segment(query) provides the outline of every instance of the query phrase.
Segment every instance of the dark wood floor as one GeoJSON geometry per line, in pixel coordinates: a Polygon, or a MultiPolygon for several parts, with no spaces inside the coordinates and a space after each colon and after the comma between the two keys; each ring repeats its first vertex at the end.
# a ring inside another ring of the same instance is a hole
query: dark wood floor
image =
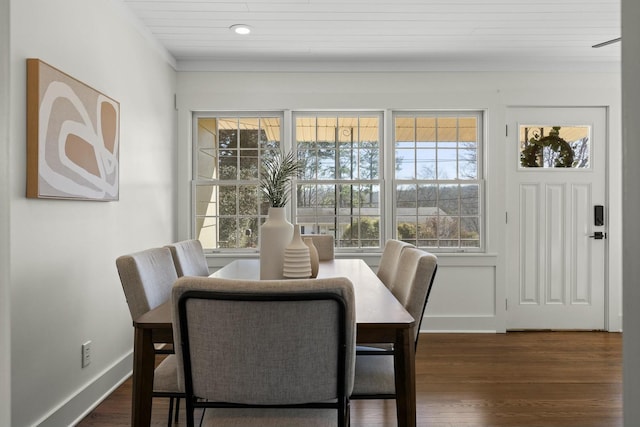
{"type": "MultiPolygon", "coordinates": [[[[418,426],[445,427],[557,427],[561,426],[588,427],[622,427],[622,334],[595,332],[512,332],[505,334],[425,334],[421,336],[416,359],[417,412],[418,426]]],[[[80,423],[80,427],[103,426],[115,427],[130,425],[131,380],[129,379],[80,423]]],[[[369,427],[396,426],[394,401],[373,401],[353,400],[351,412],[351,427],[369,427]]],[[[154,399],[152,426],[165,426],[168,407],[167,399],[154,399]]],[[[177,425],[186,425],[183,416],[177,425]]]]}

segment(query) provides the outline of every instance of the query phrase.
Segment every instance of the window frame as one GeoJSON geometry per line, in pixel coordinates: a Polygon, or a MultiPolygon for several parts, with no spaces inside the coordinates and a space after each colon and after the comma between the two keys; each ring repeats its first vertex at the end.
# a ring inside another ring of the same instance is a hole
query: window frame
{"type": "MultiPolygon", "coordinates": [[[[203,179],[198,176],[198,135],[199,119],[204,119],[209,118],[217,120],[231,118],[239,119],[244,118],[256,119],[267,118],[278,118],[280,121],[280,151],[284,153],[287,149],[285,138],[287,122],[285,120],[285,115],[283,111],[274,110],[256,111],[227,111],[192,111],[191,171],[190,199],[190,231],[192,238],[198,239],[197,230],[197,207],[196,209],[197,199],[196,194],[198,186],[207,185],[257,185],[259,190],[259,177],[254,180],[247,180],[237,179],[233,180],[211,179],[203,179]]],[[[259,244],[254,248],[205,248],[205,253],[224,254],[251,254],[259,252],[259,244]]],[[[268,212],[261,212],[259,203],[257,216],[260,227],[268,217],[268,212]]],[[[236,216],[242,216],[237,210],[236,216]]],[[[261,195],[259,192],[258,196],[260,199],[261,195]]]]}
{"type": "Polygon", "coordinates": [[[297,118],[302,117],[327,118],[336,118],[337,123],[342,118],[357,118],[358,122],[362,118],[377,118],[378,132],[377,138],[378,144],[378,168],[376,180],[362,178],[346,179],[335,176],[331,179],[321,179],[317,176],[313,179],[295,179],[293,183],[291,206],[292,218],[297,218],[298,201],[296,188],[300,185],[327,185],[331,186],[350,185],[372,185],[373,181],[378,188],[378,215],[379,219],[378,230],[379,234],[378,246],[356,247],[340,246],[338,242],[340,241],[339,231],[335,230],[336,253],[360,253],[381,251],[386,240],[386,222],[385,183],[385,167],[384,163],[385,155],[385,111],[381,110],[296,110],[292,111],[289,127],[291,133],[290,144],[292,150],[298,151],[298,144],[296,135],[297,129],[297,118]]]}
{"type": "MultiPolygon", "coordinates": [[[[486,114],[485,110],[391,110],[389,139],[388,145],[391,166],[395,165],[396,159],[396,118],[440,117],[445,118],[475,117],[477,126],[476,133],[476,179],[439,179],[436,175],[435,179],[416,178],[410,179],[396,179],[395,167],[391,167],[388,178],[391,183],[390,187],[391,197],[393,204],[391,211],[390,225],[393,238],[398,238],[397,222],[399,215],[397,207],[398,203],[398,194],[396,190],[398,186],[403,184],[412,185],[423,185],[431,183],[436,185],[443,184],[454,184],[458,185],[471,184],[477,185],[478,189],[478,233],[479,247],[471,247],[417,246],[423,249],[436,253],[486,253],[486,232],[484,161],[485,156],[484,149],[484,142],[486,137],[485,130],[486,125],[485,120],[486,114]]],[[[457,218],[465,217],[458,213],[457,218]]]]}
{"type": "MultiPolygon", "coordinates": [[[[455,180],[459,183],[478,184],[478,247],[421,247],[435,253],[486,253],[486,200],[485,164],[486,154],[484,150],[486,143],[486,111],[480,109],[458,110],[422,110],[418,109],[404,110],[395,109],[375,110],[358,109],[360,110],[301,110],[195,111],[191,113],[192,119],[190,190],[190,230],[192,238],[197,238],[196,229],[197,224],[196,193],[197,186],[209,184],[232,185],[254,182],[242,180],[208,180],[198,178],[198,134],[199,118],[260,118],[277,117],[280,121],[280,150],[284,153],[290,150],[297,150],[296,131],[296,118],[302,116],[329,117],[377,117],[379,142],[378,177],[375,184],[379,189],[379,222],[380,247],[336,247],[336,254],[363,253],[374,253],[381,252],[387,238],[398,238],[396,222],[399,215],[396,207],[398,202],[397,187],[400,183],[424,183],[424,180],[396,180],[395,162],[396,157],[396,117],[476,117],[477,153],[476,165],[477,175],[475,180],[455,180]]],[[[286,210],[288,219],[295,224],[297,212],[297,194],[295,190],[300,182],[332,185],[349,183],[370,185],[370,180],[318,179],[314,180],[305,180],[293,179],[291,198],[286,210]]],[[[206,253],[222,255],[256,254],[259,250],[259,246],[253,248],[207,248],[206,253]]],[[[260,226],[266,219],[267,214],[258,209],[258,218],[260,226]]],[[[454,180],[437,180],[429,181],[435,183],[453,183],[454,180]]],[[[255,185],[260,181],[256,178],[255,185]]]]}

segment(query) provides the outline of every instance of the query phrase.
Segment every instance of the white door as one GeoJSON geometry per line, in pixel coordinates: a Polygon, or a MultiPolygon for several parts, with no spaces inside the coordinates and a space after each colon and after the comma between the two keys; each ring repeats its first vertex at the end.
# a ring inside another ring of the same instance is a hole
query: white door
{"type": "Polygon", "coordinates": [[[507,329],[572,329],[597,330],[604,329],[606,226],[606,110],[602,108],[510,108],[508,112],[507,143],[507,278],[507,329]],[[536,155],[540,147],[546,147],[542,156],[536,155]]]}

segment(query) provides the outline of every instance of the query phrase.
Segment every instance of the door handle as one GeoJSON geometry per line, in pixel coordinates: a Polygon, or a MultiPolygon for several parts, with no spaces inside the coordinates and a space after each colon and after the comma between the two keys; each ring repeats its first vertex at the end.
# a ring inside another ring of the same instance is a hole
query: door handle
{"type": "Polygon", "coordinates": [[[598,231],[595,231],[593,235],[587,236],[589,237],[597,240],[606,239],[607,237],[606,233],[598,231]]]}

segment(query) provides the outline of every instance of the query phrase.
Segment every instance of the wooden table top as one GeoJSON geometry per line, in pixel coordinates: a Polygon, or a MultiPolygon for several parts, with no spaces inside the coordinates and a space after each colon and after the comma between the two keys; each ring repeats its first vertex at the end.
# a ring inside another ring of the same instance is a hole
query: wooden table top
{"type": "MultiPolygon", "coordinates": [[[[415,321],[411,316],[384,285],[366,263],[359,259],[336,259],[320,262],[318,278],[335,277],[346,277],[350,279],[354,286],[356,306],[356,320],[359,331],[370,328],[382,328],[401,329],[413,327],[415,321]]],[[[259,280],[259,259],[244,259],[234,261],[211,275],[210,277],[244,280],[259,280]]],[[[134,325],[138,328],[147,328],[158,329],[171,328],[171,317],[170,302],[167,302],[144,314],[134,321],[134,325]]]]}

